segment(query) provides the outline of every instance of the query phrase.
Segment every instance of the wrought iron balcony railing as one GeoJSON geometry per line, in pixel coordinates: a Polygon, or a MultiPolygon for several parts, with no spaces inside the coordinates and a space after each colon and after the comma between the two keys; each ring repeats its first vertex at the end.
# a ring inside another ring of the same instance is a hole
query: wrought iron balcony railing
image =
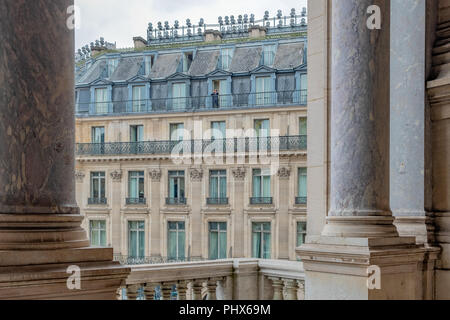
{"type": "Polygon", "coordinates": [[[295,200],[295,204],[298,205],[306,205],[307,203],[307,197],[296,197],[295,200]]]}
{"type": "Polygon", "coordinates": [[[210,205],[228,205],[228,198],[207,198],[207,204],[210,205]]]}
{"type": "Polygon", "coordinates": [[[146,204],[146,198],[126,198],[126,204],[129,205],[146,204]]]}
{"type": "Polygon", "coordinates": [[[178,198],[172,198],[168,197],[167,199],[166,197],[166,205],[186,205],[187,201],[186,202],[186,198],[182,197],[178,198]]]}
{"type": "Polygon", "coordinates": [[[136,113],[152,113],[202,111],[221,109],[234,109],[253,108],[296,105],[306,106],[307,102],[307,90],[293,90],[289,91],[281,91],[250,93],[234,94],[222,94],[218,96],[204,96],[165,98],[155,98],[135,100],[120,100],[96,102],[77,103],[77,115],[82,116],[135,114],[136,113]]]}
{"type": "Polygon", "coordinates": [[[254,205],[267,204],[271,205],[273,202],[273,198],[271,197],[251,197],[250,200],[250,204],[254,205]]]}
{"type": "Polygon", "coordinates": [[[299,136],[263,137],[255,138],[236,138],[208,140],[161,141],[129,142],[99,143],[84,143],[76,145],[76,155],[81,156],[110,155],[172,154],[175,149],[177,153],[186,154],[192,153],[193,154],[209,152],[221,153],[240,152],[258,152],[265,151],[269,152],[276,151],[299,151],[307,149],[307,135],[301,135],[299,136]]]}
{"type": "Polygon", "coordinates": [[[107,198],[103,197],[96,197],[92,198],[88,198],[88,204],[91,205],[106,205],[107,203],[107,198]]]}

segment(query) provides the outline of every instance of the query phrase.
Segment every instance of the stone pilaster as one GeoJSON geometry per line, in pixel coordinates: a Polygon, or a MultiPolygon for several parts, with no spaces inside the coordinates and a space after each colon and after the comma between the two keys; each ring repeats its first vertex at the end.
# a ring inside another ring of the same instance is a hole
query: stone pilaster
{"type": "Polygon", "coordinates": [[[289,242],[289,215],[288,211],[290,202],[289,183],[289,180],[291,176],[291,171],[290,167],[282,164],[278,170],[277,174],[278,182],[278,204],[279,210],[278,219],[278,229],[279,240],[278,255],[277,259],[289,259],[289,246],[287,245],[289,242]]]}
{"type": "Polygon", "coordinates": [[[123,171],[118,169],[110,172],[111,182],[111,188],[110,192],[112,196],[110,201],[111,209],[111,222],[112,226],[111,241],[112,247],[117,249],[120,251],[114,253],[119,254],[123,254],[123,252],[120,252],[122,240],[121,237],[122,233],[121,232],[122,217],[121,210],[123,200],[122,195],[122,190],[121,186],[123,178],[123,171]]]}
{"type": "Polygon", "coordinates": [[[162,173],[159,168],[151,168],[149,173],[151,186],[150,190],[151,190],[150,200],[151,210],[151,215],[150,248],[150,256],[155,257],[162,255],[161,250],[161,236],[160,234],[161,216],[160,210],[161,206],[161,179],[162,173]]]}
{"type": "Polygon", "coordinates": [[[233,256],[229,258],[240,258],[244,257],[244,228],[245,224],[244,217],[245,195],[245,185],[246,169],[243,167],[239,167],[232,169],[233,183],[233,189],[234,213],[233,217],[234,221],[234,229],[233,227],[234,237],[232,255],[233,256]]]}
{"type": "Polygon", "coordinates": [[[321,236],[307,236],[307,244],[296,250],[304,264],[306,276],[306,299],[312,300],[319,299],[419,299],[423,298],[422,265],[426,251],[424,247],[415,245],[415,239],[411,237],[399,237],[394,225],[389,203],[389,96],[390,83],[385,75],[390,65],[390,0],[332,0],[331,22],[332,26],[331,60],[331,129],[330,212],[321,236]],[[371,29],[367,28],[368,8],[374,5],[380,9],[381,29],[371,29]],[[369,282],[369,274],[375,278],[376,286],[369,282]]]}
{"type": "Polygon", "coordinates": [[[0,193],[0,267],[0,298],[21,299],[55,299],[60,298],[115,299],[117,289],[130,270],[112,263],[112,249],[89,248],[89,242],[81,224],[83,218],[79,213],[75,198],[74,137],[74,33],[70,26],[71,17],[67,13],[69,7],[73,5],[73,0],[38,0],[30,2],[7,0],[0,3],[0,123],[0,182],[2,186],[0,193]],[[81,270],[81,289],[70,290],[67,285],[68,274],[66,270],[68,265],[78,265],[81,270]],[[33,272],[28,270],[33,265],[33,272]]]}
{"type": "Polygon", "coordinates": [[[202,203],[205,201],[203,195],[202,190],[203,170],[199,168],[192,168],[189,172],[190,177],[191,191],[190,200],[191,198],[191,231],[192,243],[190,252],[192,257],[196,258],[201,257],[203,252],[202,248],[203,244],[202,239],[202,215],[201,211],[202,203]]]}

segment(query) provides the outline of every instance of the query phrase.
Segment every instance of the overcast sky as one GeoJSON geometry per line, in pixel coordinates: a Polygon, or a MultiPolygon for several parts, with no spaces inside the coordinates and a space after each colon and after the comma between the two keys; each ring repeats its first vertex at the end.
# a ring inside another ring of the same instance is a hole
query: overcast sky
{"type": "Polygon", "coordinates": [[[283,15],[289,15],[291,8],[295,8],[297,13],[301,13],[301,8],[306,6],[306,0],[210,0],[101,0],[75,0],[75,4],[80,8],[80,29],[76,30],[76,49],[96,40],[103,36],[107,42],[117,42],[117,48],[133,47],[132,37],[141,36],[146,39],[146,32],[149,21],[155,26],[159,22],[169,21],[171,27],[175,20],[179,20],[180,24],[184,24],[186,19],[190,18],[192,23],[197,24],[200,18],[204,18],[206,24],[216,24],[218,16],[235,16],[254,13],[257,20],[262,19],[265,9],[269,11],[271,17],[275,16],[278,9],[282,10],[283,15]]]}

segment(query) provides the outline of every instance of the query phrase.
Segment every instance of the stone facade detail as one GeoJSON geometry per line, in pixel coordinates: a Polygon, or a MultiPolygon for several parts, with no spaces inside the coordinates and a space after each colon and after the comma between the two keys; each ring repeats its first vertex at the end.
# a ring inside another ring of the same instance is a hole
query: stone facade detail
{"type": "Polygon", "coordinates": [[[160,182],[162,173],[161,174],[161,170],[157,169],[153,169],[155,170],[150,171],[149,175],[150,175],[151,180],[155,182],[160,182]]]}
{"type": "Polygon", "coordinates": [[[291,169],[287,167],[282,167],[278,169],[278,173],[277,173],[279,178],[282,179],[289,179],[291,173],[291,169]]]}
{"type": "Polygon", "coordinates": [[[83,182],[85,175],[86,174],[82,171],[75,171],[75,176],[76,182],[81,183],[83,182]]]}
{"type": "Polygon", "coordinates": [[[122,176],[123,175],[122,170],[116,170],[110,173],[111,177],[112,178],[114,182],[121,182],[122,176]]]}
{"type": "Polygon", "coordinates": [[[238,167],[238,168],[232,170],[232,173],[235,180],[243,181],[245,178],[246,173],[246,169],[242,167],[238,167]]]}
{"type": "Polygon", "coordinates": [[[191,169],[190,174],[191,181],[202,181],[203,175],[203,171],[200,169],[191,169]]]}

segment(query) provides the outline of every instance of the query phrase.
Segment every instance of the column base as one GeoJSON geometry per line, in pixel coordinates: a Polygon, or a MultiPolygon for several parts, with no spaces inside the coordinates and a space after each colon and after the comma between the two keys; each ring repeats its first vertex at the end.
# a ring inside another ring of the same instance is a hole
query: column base
{"type": "Polygon", "coordinates": [[[394,219],[390,212],[369,212],[359,216],[355,214],[354,216],[352,211],[349,215],[335,215],[327,217],[327,223],[324,228],[322,235],[326,237],[342,237],[363,238],[367,237],[372,238],[398,237],[398,232],[396,228],[393,224],[394,219]]]}
{"type": "Polygon", "coordinates": [[[425,268],[428,273],[428,260],[435,260],[437,255],[437,249],[430,252],[422,245],[416,245],[414,237],[359,238],[315,236],[306,238],[308,243],[297,249],[297,253],[303,262],[306,276],[306,300],[389,300],[396,299],[407,300],[424,299],[429,298],[425,292],[429,291],[425,283],[425,268]],[[379,277],[375,279],[377,272],[373,275],[374,270],[380,270],[379,277]]]}
{"type": "Polygon", "coordinates": [[[433,218],[429,216],[422,215],[420,216],[396,216],[394,223],[397,229],[400,236],[411,237],[416,237],[416,244],[425,244],[431,246],[435,242],[433,218]]]}

